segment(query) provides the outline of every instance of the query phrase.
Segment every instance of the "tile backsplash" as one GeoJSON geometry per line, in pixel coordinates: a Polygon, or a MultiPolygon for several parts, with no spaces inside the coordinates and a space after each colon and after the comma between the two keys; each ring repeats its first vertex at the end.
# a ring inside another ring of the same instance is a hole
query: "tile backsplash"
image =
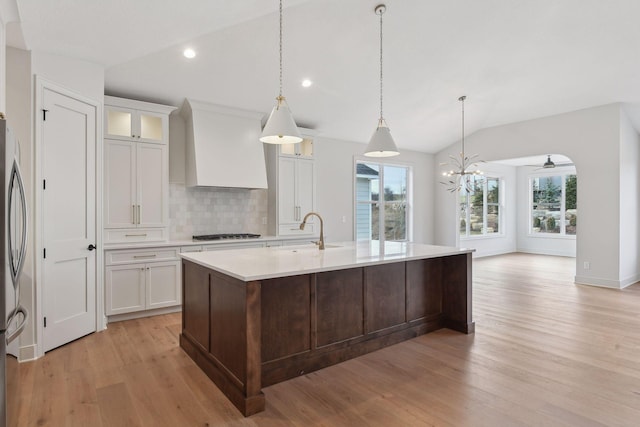
{"type": "Polygon", "coordinates": [[[263,218],[267,218],[267,190],[254,190],[208,187],[187,187],[183,184],[171,183],[169,200],[170,240],[190,240],[193,235],[224,233],[252,233],[265,235],[267,231],[267,225],[263,223],[263,218]]]}

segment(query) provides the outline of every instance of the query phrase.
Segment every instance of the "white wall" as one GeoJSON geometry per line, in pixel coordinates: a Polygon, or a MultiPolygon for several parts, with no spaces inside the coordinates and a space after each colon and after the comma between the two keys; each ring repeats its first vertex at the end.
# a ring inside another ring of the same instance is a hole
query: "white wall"
{"type": "MultiPolygon", "coordinates": [[[[314,141],[314,152],[316,160],[317,196],[317,211],[324,217],[326,241],[349,241],[354,239],[354,204],[353,200],[354,190],[354,158],[371,161],[373,159],[362,156],[367,145],[360,143],[343,141],[317,136],[314,141]]],[[[405,164],[413,167],[413,241],[420,243],[434,243],[433,223],[434,160],[433,155],[424,153],[401,150],[401,155],[390,158],[384,162],[405,164]]]]}
{"type": "Polygon", "coordinates": [[[176,109],[169,117],[169,183],[184,184],[186,183],[185,167],[186,145],[186,125],[185,121],[176,109]]]}
{"type": "MultiPolygon", "coordinates": [[[[479,237],[460,238],[459,247],[472,248],[476,250],[472,256],[479,257],[495,255],[514,252],[516,250],[517,238],[517,214],[518,212],[516,200],[516,167],[494,163],[483,163],[478,166],[486,176],[493,177],[499,177],[502,183],[500,190],[500,203],[502,232],[498,234],[479,237]]],[[[436,184],[436,191],[443,192],[446,188],[440,184],[436,184]]],[[[460,214],[456,209],[456,215],[460,214]]]]}
{"type": "Polygon", "coordinates": [[[97,101],[103,105],[104,91],[104,67],[99,64],[86,61],[43,52],[32,52],[32,73],[79,94],[97,101]]]}
{"type": "Polygon", "coordinates": [[[620,276],[621,286],[626,286],[640,280],[640,137],[633,127],[625,112],[621,110],[620,121],[620,231],[620,276]]]}
{"type": "MultiPolygon", "coordinates": [[[[533,167],[517,167],[517,183],[518,189],[517,194],[518,216],[517,249],[518,252],[574,257],[576,256],[576,238],[568,236],[550,236],[542,234],[533,236],[530,232],[530,200],[531,196],[529,182],[532,175],[539,176],[550,175],[546,173],[542,174],[533,167]]],[[[582,230],[581,205],[581,201],[578,199],[578,234],[582,230]]],[[[578,186],[580,186],[580,176],[577,177],[578,186]]],[[[571,168],[570,171],[575,174],[575,168],[571,168]]]]}
{"type": "MultiPolygon", "coordinates": [[[[620,216],[619,170],[620,166],[620,104],[612,104],[543,118],[484,129],[466,138],[468,153],[477,153],[486,161],[525,157],[549,153],[563,154],[575,162],[578,178],[578,200],[580,212],[580,223],[578,231],[576,255],[577,267],[576,282],[617,288],[621,286],[619,264],[620,243],[618,223],[620,216]],[[602,222],[602,213],[606,206],[608,216],[615,219],[602,222]],[[590,263],[590,269],[583,269],[585,260],[590,263]]],[[[436,243],[452,245],[456,241],[455,196],[439,190],[436,194],[436,243]]],[[[455,144],[437,154],[436,162],[446,161],[449,154],[454,154],[460,145],[455,144]]]]}

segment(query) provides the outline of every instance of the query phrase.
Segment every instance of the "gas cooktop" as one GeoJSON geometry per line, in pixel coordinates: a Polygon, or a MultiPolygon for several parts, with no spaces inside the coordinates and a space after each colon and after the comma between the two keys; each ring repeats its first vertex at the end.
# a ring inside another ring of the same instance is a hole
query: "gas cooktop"
{"type": "Polygon", "coordinates": [[[224,234],[214,234],[204,235],[192,236],[193,240],[199,241],[204,240],[217,240],[238,239],[245,239],[258,238],[262,236],[258,234],[242,233],[226,233],[224,234]]]}

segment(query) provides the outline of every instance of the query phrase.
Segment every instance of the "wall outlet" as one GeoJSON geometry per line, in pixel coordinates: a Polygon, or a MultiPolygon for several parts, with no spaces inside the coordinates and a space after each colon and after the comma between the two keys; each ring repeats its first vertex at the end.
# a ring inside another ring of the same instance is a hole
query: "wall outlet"
{"type": "Polygon", "coordinates": [[[346,223],[346,216],[342,216],[342,223],[346,223]]]}
{"type": "Polygon", "coordinates": [[[589,270],[590,268],[590,262],[588,261],[584,261],[584,262],[583,266],[584,270],[589,270]]]}
{"type": "Polygon", "coordinates": [[[262,224],[265,225],[267,224],[267,217],[262,217],[262,224]]]}

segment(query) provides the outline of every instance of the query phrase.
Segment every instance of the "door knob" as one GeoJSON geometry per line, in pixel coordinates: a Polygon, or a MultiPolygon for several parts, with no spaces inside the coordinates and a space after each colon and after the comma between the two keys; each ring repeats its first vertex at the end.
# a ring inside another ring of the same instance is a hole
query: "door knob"
{"type": "Polygon", "coordinates": [[[93,251],[95,249],[97,249],[95,248],[97,247],[92,244],[91,244],[86,248],[90,251],[93,251]]]}

